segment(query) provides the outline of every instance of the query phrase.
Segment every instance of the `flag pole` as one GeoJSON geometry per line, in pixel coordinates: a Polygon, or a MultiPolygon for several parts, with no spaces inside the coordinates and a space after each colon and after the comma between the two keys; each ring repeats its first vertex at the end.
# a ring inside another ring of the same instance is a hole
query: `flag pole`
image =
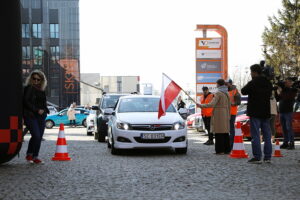
{"type": "MultiPolygon", "coordinates": [[[[183,87],[181,87],[176,83],[181,89],[189,98],[189,99],[193,101],[193,104],[194,102],[197,106],[197,102],[183,89],[181,88],[183,87]]],[[[164,75],[171,80],[174,80],[172,79],[164,73],[162,74],[164,75]]]]}

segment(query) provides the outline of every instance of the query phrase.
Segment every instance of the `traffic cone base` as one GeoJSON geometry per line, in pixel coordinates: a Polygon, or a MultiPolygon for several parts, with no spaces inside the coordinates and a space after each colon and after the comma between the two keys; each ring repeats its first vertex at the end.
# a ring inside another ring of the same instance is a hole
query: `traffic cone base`
{"type": "Polygon", "coordinates": [[[236,128],[235,130],[235,134],[233,147],[231,152],[229,156],[229,157],[234,158],[247,158],[249,157],[245,150],[244,144],[243,142],[243,138],[241,130],[241,126],[240,122],[237,122],[236,128]]]}
{"type": "Polygon", "coordinates": [[[281,153],[280,146],[278,138],[276,141],[274,154],[271,156],[276,157],[283,157],[283,155],[281,153]]]}
{"type": "Polygon", "coordinates": [[[58,137],[56,145],[56,151],[54,157],[52,157],[52,160],[55,161],[70,161],[71,159],[68,154],[67,147],[66,138],[65,140],[64,131],[64,125],[62,124],[60,124],[60,128],[58,137]]]}

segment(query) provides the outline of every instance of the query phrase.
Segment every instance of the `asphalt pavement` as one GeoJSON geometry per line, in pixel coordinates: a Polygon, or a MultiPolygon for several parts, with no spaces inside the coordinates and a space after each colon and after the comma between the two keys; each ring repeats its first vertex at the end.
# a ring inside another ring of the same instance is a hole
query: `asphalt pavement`
{"type": "MultiPolygon", "coordinates": [[[[126,151],[124,155],[112,156],[104,143],[97,143],[92,136],[87,136],[85,128],[73,128],[65,127],[65,134],[68,146],[68,152],[73,161],[50,161],[55,153],[59,128],[47,129],[41,147],[40,158],[45,161],[44,165],[29,164],[24,160],[29,137],[26,136],[20,154],[11,161],[0,166],[0,200],[25,199],[108,199],[140,200],[144,199],[157,200],[171,200],[226,199],[300,199],[300,162],[300,142],[296,141],[296,150],[280,150],[284,157],[278,158],[272,158],[272,164],[263,163],[259,165],[247,163],[247,159],[233,159],[225,155],[214,155],[214,146],[203,145],[207,137],[190,129],[188,136],[189,140],[189,147],[187,155],[177,155],[171,150],[144,150],[126,151]]],[[[246,152],[251,155],[251,147],[250,142],[245,142],[246,152]]]]}

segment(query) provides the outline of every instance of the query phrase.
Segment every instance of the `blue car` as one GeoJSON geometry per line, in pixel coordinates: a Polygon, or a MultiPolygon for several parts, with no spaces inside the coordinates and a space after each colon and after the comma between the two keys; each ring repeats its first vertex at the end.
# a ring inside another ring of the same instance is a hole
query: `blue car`
{"type": "MultiPolygon", "coordinates": [[[[48,115],[46,119],[46,128],[50,129],[54,126],[58,126],[62,123],[65,125],[70,125],[70,122],[67,115],[68,108],[66,109],[64,109],[57,113],[52,115],[48,115]]],[[[86,119],[89,114],[89,110],[84,109],[80,108],[75,108],[76,114],[75,113],[76,121],[76,125],[81,125],[85,127],[86,127],[86,119]]]]}

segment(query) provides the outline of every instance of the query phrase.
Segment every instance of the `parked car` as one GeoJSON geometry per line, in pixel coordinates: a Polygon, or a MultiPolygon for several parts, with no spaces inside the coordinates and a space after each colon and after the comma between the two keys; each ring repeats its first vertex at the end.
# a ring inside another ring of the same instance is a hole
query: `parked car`
{"type": "Polygon", "coordinates": [[[105,142],[105,138],[107,135],[107,123],[110,116],[111,110],[115,108],[117,102],[121,96],[129,95],[127,94],[104,94],[101,100],[100,101],[99,106],[92,106],[92,110],[97,110],[96,116],[97,115],[96,119],[95,128],[94,139],[98,141],[99,142],[105,142]]]}
{"type": "Polygon", "coordinates": [[[201,132],[205,131],[205,127],[202,117],[201,113],[194,113],[196,114],[189,115],[187,119],[187,128],[195,129],[199,132],[201,132]]]}
{"type": "MultiPolygon", "coordinates": [[[[62,123],[65,125],[70,125],[70,122],[67,115],[68,108],[67,108],[57,113],[52,115],[48,115],[45,120],[46,120],[46,128],[50,129],[54,126],[58,126],[62,123]]],[[[75,120],[76,125],[81,125],[85,127],[86,127],[86,119],[89,114],[89,110],[84,109],[80,108],[75,108],[76,114],[75,113],[76,118],[76,122],[75,120]]]]}
{"type": "Polygon", "coordinates": [[[118,154],[123,149],[148,148],[174,148],[176,153],[181,154],[186,154],[188,146],[187,135],[187,129],[184,121],[172,103],[166,111],[166,115],[158,119],[158,108],[160,97],[146,95],[148,96],[130,96],[120,97],[115,110],[113,112],[108,124],[108,139],[107,144],[110,149],[112,154],[118,154]]]}
{"type": "MultiPolygon", "coordinates": [[[[249,139],[249,140],[251,139],[250,128],[250,117],[245,114],[241,115],[236,117],[236,122],[241,122],[241,126],[243,137],[249,139]]],[[[293,116],[292,125],[295,136],[296,137],[300,137],[300,108],[298,108],[298,110],[293,113],[293,116]]],[[[276,138],[282,138],[283,136],[282,128],[280,122],[279,115],[277,115],[275,120],[276,138]]]]}
{"type": "Polygon", "coordinates": [[[194,104],[190,104],[187,109],[188,109],[188,116],[194,114],[195,114],[196,109],[196,105],[194,104]]]}
{"type": "Polygon", "coordinates": [[[86,124],[87,124],[86,128],[87,132],[87,135],[93,135],[93,134],[95,131],[95,125],[97,118],[96,111],[94,110],[90,110],[90,112],[86,119],[86,124]]]}
{"type": "Polygon", "coordinates": [[[47,115],[52,115],[58,113],[57,109],[53,106],[47,106],[47,107],[49,110],[49,114],[47,115]]]}

